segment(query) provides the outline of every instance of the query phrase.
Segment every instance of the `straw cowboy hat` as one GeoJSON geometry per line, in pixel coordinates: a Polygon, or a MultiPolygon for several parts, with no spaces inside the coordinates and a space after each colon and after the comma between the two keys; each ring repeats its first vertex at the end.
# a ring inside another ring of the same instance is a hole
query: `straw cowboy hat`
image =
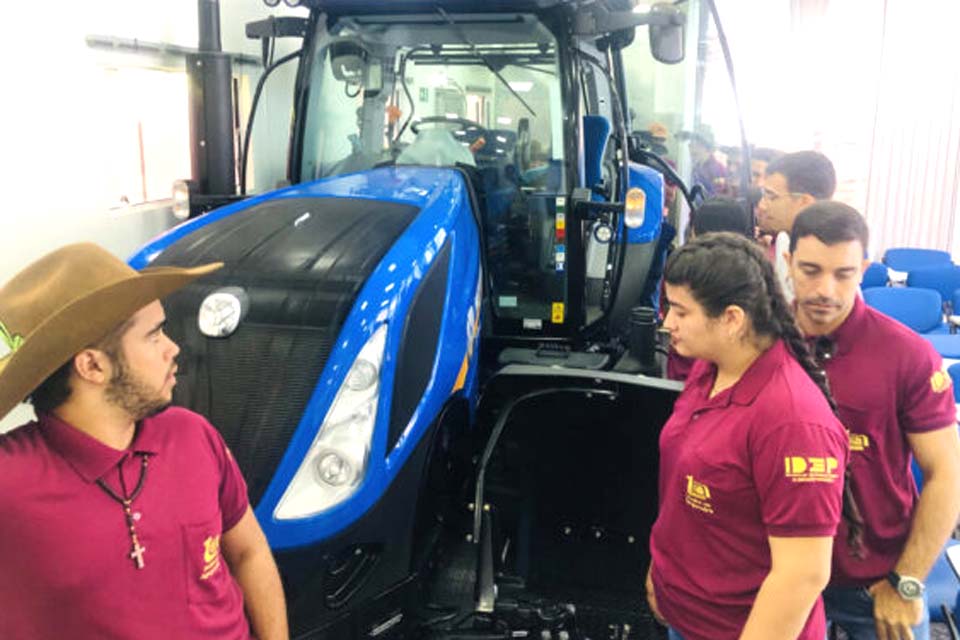
{"type": "Polygon", "coordinates": [[[138,272],[102,248],[91,242],[65,246],[36,261],[15,276],[0,289],[0,419],[75,354],[98,341],[144,306],[166,296],[196,279],[221,268],[221,262],[191,268],[153,267],[138,272]]]}

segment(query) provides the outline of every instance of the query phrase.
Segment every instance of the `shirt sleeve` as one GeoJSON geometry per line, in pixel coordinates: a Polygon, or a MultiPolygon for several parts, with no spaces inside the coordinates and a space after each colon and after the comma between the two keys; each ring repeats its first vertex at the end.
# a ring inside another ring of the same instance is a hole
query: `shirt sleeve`
{"type": "Polygon", "coordinates": [[[909,350],[911,357],[903,367],[903,382],[899,385],[900,401],[898,405],[898,420],[905,432],[918,433],[937,430],[957,422],[957,414],[951,378],[944,368],[942,359],[929,343],[921,339],[917,339],[917,348],[909,350]]]}
{"type": "Polygon", "coordinates": [[[240,520],[246,512],[249,505],[247,486],[238,465],[220,433],[210,424],[206,423],[216,457],[220,466],[221,474],[218,496],[222,521],[222,531],[226,532],[232,529],[240,520]]]}
{"type": "Polygon", "coordinates": [[[768,433],[761,434],[751,446],[752,469],[760,501],[762,518],[769,535],[781,537],[803,537],[834,536],[841,518],[844,471],[846,467],[848,443],[842,428],[802,422],[779,425],[768,433]]]}

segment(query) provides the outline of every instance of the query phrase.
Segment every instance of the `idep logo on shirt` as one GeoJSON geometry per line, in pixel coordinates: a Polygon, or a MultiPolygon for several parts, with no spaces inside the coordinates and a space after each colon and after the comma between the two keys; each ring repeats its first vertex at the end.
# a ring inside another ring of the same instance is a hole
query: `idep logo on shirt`
{"type": "Polygon", "coordinates": [[[220,566],[220,535],[206,537],[204,543],[203,558],[204,566],[203,571],[199,580],[206,580],[214,574],[220,566]]]}
{"type": "Polygon", "coordinates": [[[786,456],[785,461],[785,476],[795,482],[834,482],[838,476],[837,472],[839,464],[835,457],[814,457],[786,456]]]}
{"type": "Polygon", "coordinates": [[[868,435],[864,434],[849,433],[849,443],[851,451],[858,452],[862,452],[870,447],[870,440],[868,435]]]}
{"type": "Polygon", "coordinates": [[[711,497],[711,493],[708,486],[694,479],[692,475],[686,475],[687,483],[685,501],[688,505],[704,513],[713,514],[714,510],[710,502],[711,497]]]}

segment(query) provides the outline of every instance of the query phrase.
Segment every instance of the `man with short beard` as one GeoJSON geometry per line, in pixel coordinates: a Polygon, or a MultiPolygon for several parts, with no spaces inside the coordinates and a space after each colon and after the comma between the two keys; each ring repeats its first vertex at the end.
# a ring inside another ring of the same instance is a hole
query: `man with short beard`
{"type": "Polygon", "coordinates": [[[136,271],[94,244],[77,244],[59,249],[25,268],[0,290],[0,418],[26,397],[32,402],[38,419],[0,437],[0,638],[7,640],[99,639],[103,638],[280,640],[288,637],[283,591],[273,557],[248,503],[246,487],[237,466],[220,435],[203,417],[181,408],[170,408],[179,349],[164,333],[165,314],[159,299],[223,265],[215,264],[185,269],[162,267],[136,271]]]}
{"type": "Polygon", "coordinates": [[[856,210],[839,202],[817,202],[800,212],[793,223],[788,255],[796,296],[796,319],[825,370],[840,418],[849,433],[851,487],[863,519],[862,554],[853,556],[844,544],[847,533],[843,522],[835,538],[831,582],[823,596],[828,618],[843,628],[851,640],[928,640],[929,632],[928,610],[923,582],[954,527],[960,510],[960,448],[951,380],[931,344],[905,326],[866,305],[858,293],[868,245],[867,224],[856,210]],[[923,489],[918,493],[911,472],[911,456],[923,473],[923,489]]]}

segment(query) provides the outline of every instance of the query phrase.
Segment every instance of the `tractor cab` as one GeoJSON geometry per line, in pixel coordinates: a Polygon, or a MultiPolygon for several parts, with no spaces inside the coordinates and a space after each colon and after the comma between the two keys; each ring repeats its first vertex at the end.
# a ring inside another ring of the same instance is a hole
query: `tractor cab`
{"type": "MultiPolygon", "coordinates": [[[[635,24],[654,23],[653,51],[673,63],[682,52],[684,16],[669,5],[660,5],[649,15],[630,12],[631,2],[597,4],[552,0],[518,2],[317,2],[306,27],[298,77],[298,97],[289,160],[290,182],[299,183],[388,168],[431,166],[456,170],[463,178],[481,235],[486,284],[484,333],[511,350],[501,361],[537,361],[536,348],[547,341],[570,353],[614,336],[626,337],[630,307],[646,303],[642,295],[660,228],[664,183],[658,171],[628,161],[625,95],[615,80],[622,72],[620,50],[632,40],[635,24]]],[[[576,362],[599,368],[613,366],[612,357],[580,357],[576,362]]]]}

